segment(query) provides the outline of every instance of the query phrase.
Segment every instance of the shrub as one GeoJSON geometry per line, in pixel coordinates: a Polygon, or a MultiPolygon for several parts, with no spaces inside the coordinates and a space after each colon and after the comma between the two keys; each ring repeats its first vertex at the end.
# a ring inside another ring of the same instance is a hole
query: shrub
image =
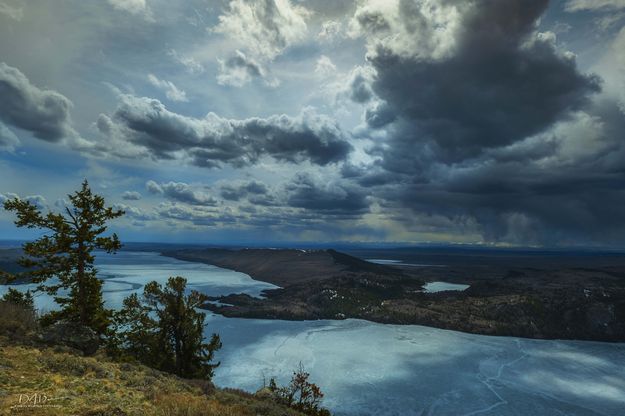
{"type": "Polygon", "coordinates": [[[9,287],[9,291],[0,299],[0,335],[7,336],[14,340],[24,340],[35,334],[38,329],[37,315],[33,306],[33,299],[29,292],[23,293],[9,287]]]}
{"type": "Polygon", "coordinates": [[[22,306],[28,309],[34,310],[34,300],[32,295],[30,291],[22,292],[17,290],[13,288],[9,288],[8,290],[2,298],[2,301],[22,306]]]}
{"type": "Polygon", "coordinates": [[[310,373],[306,372],[300,362],[299,368],[293,374],[291,381],[287,386],[279,387],[274,378],[270,379],[268,389],[273,393],[275,398],[278,402],[311,416],[330,416],[330,412],[326,409],[321,407],[321,402],[324,395],[316,384],[309,382],[310,373]]]}

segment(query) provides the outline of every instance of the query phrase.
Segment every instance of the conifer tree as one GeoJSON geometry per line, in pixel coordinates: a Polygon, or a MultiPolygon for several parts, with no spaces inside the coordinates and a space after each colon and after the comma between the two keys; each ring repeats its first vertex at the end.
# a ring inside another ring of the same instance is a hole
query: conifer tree
{"type": "Polygon", "coordinates": [[[18,261],[20,265],[31,270],[25,273],[32,282],[39,284],[38,289],[54,296],[55,301],[61,306],[61,310],[52,312],[43,318],[43,323],[50,323],[63,319],[89,327],[99,334],[105,333],[108,326],[111,312],[104,308],[102,296],[102,282],[96,277],[97,271],[94,265],[94,250],[99,249],[112,253],[121,248],[121,244],[116,234],[106,237],[101,235],[107,231],[107,222],[124,214],[124,212],[105,206],[104,198],[92,192],[86,179],[80,190],[68,196],[70,204],[62,213],[48,212],[44,214],[40,208],[28,201],[15,198],[4,203],[5,210],[16,212],[17,217],[16,226],[44,230],[44,235],[36,240],[23,245],[25,256],[18,261]],[[58,279],[57,283],[45,285],[46,281],[54,277],[58,279]]]}
{"type": "Polygon", "coordinates": [[[124,300],[124,306],[116,315],[119,350],[136,358],[145,364],[188,378],[211,379],[219,363],[213,363],[214,355],[221,346],[220,337],[214,333],[209,342],[204,342],[204,324],[205,314],[195,310],[206,301],[206,296],[196,291],[186,294],[186,279],[179,277],[170,277],[165,287],[153,281],[145,285],[143,295],[140,299],[135,293],[124,300]]]}
{"type": "Polygon", "coordinates": [[[31,291],[22,292],[13,288],[9,287],[7,292],[4,294],[0,300],[6,302],[21,306],[25,308],[30,310],[34,310],[34,300],[31,291]]]}

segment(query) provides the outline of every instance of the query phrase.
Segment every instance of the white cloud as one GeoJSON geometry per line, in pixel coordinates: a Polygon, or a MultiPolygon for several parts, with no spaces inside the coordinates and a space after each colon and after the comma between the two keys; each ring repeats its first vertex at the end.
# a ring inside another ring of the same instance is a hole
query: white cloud
{"type": "Polygon", "coordinates": [[[124,214],[136,221],[147,221],[156,219],[158,218],[154,215],[146,212],[140,208],[123,204],[114,204],[113,208],[117,210],[122,210],[126,213],[124,214]]]}
{"type": "Polygon", "coordinates": [[[159,89],[164,92],[167,98],[172,101],[179,102],[189,102],[185,91],[181,90],[175,86],[172,82],[164,80],[158,79],[154,74],[149,74],[148,77],[149,82],[155,87],[159,89]]]}
{"type": "Polygon", "coordinates": [[[109,4],[111,4],[115,9],[130,13],[136,15],[142,15],[147,18],[151,18],[151,13],[149,9],[147,4],[147,0],[108,0],[109,4]]]}
{"type": "Polygon", "coordinates": [[[200,74],[204,72],[204,66],[194,58],[192,57],[181,55],[175,50],[171,49],[167,54],[174,59],[178,63],[183,66],[189,74],[200,74]]]}
{"type": "Polygon", "coordinates": [[[227,59],[226,60],[218,59],[219,67],[219,72],[217,76],[217,84],[237,87],[241,87],[252,81],[253,78],[265,78],[266,83],[271,84],[266,78],[266,72],[260,63],[249,57],[239,50],[236,50],[234,55],[227,59]]]}
{"type": "Polygon", "coordinates": [[[595,24],[603,31],[605,31],[609,29],[618,23],[625,18],[625,12],[621,11],[620,12],[610,13],[594,19],[595,24]]]}
{"type": "Polygon", "coordinates": [[[142,196],[139,192],[133,191],[125,191],[122,195],[122,199],[127,200],[139,200],[143,197],[142,196]]]}
{"type": "Polygon", "coordinates": [[[588,10],[616,10],[620,9],[625,8],[625,0],[569,0],[565,6],[565,11],[572,12],[588,10]]]}
{"type": "Polygon", "coordinates": [[[604,84],[603,91],[603,95],[619,101],[621,106],[625,108],[625,26],[615,36],[612,41],[606,49],[604,54],[595,64],[591,69],[600,75],[604,84]]]}
{"type": "Polygon", "coordinates": [[[13,6],[2,1],[0,1],[0,14],[8,17],[16,21],[21,21],[23,17],[23,7],[19,7],[13,6]]]}
{"type": "Polygon", "coordinates": [[[342,26],[340,22],[330,20],[322,23],[321,28],[317,36],[318,39],[323,42],[331,42],[338,38],[342,35],[342,26]]]}
{"type": "Polygon", "coordinates": [[[336,67],[330,58],[324,55],[321,55],[316,63],[315,69],[315,73],[321,76],[325,77],[332,74],[332,73],[336,72],[336,67]]]}
{"type": "Polygon", "coordinates": [[[13,151],[17,145],[18,146],[20,142],[16,135],[4,124],[0,121],[0,150],[13,151]]]}
{"type": "Polygon", "coordinates": [[[32,195],[24,197],[23,198],[16,194],[12,193],[6,193],[4,194],[0,193],[0,204],[4,204],[7,200],[11,200],[15,198],[21,199],[21,200],[29,202],[34,205],[38,208],[41,209],[47,208],[48,204],[46,198],[40,195],[32,195]]]}
{"type": "Polygon", "coordinates": [[[424,0],[420,2],[402,2],[398,0],[365,0],[359,6],[349,24],[348,35],[353,38],[362,37],[366,39],[368,50],[374,54],[377,48],[382,48],[402,57],[415,57],[432,60],[444,59],[454,52],[461,24],[462,13],[464,9],[472,7],[472,2],[440,2],[436,0],[424,0]]]}
{"type": "Polygon", "coordinates": [[[16,194],[12,193],[4,193],[6,194],[0,193],[0,205],[3,205],[7,200],[11,200],[15,198],[19,198],[20,197],[16,194]]]}
{"type": "Polygon", "coordinates": [[[240,47],[245,49],[259,59],[271,60],[282,53],[289,46],[304,39],[307,32],[307,25],[306,20],[310,13],[306,8],[292,4],[291,0],[232,0],[229,4],[228,10],[219,17],[219,23],[212,31],[222,34],[238,42],[240,47]]]}
{"type": "Polygon", "coordinates": [[[191,185],[180,182],[156,183],[153,179],[146,182],[146,188],[150,193],[163,195],[169,199],[193,205],[214,206],[217,202],[211,195],[203,191],[194,189],[191,185]]]}

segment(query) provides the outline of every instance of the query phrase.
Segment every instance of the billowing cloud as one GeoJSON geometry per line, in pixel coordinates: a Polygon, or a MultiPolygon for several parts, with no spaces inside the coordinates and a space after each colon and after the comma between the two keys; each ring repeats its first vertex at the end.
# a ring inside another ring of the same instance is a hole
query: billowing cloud
{"type": "Polygon", "coordinates": [[[252,165],[264,157],[270,157],[278,161],[295,162],[309,161],[318,165],[326,165],[344,160],[351,150],[351,146],[346,140],[343,133],[334,120],[308,109],[295,117],[284,115],[239,120],[225,119],[211,112],[201,119],[184,116],[170,111],[158,100],[124,95],[120,104],[112,117],[101,115],[98,124],[99,130],[110,138],[110,151],[119,155],[137,157],[144,151],[156,159],[182,158],[197,166],[208,167],[218,167],[227,164],[237,167],[252,165]]]}
{"type": "Polygon", "coordinates": [[[3,62],[0,62],[0,116],[0,120],[7,124],[30,132],[37,138],[51,142],[57,142],[69,136],[74,136],[75,132],[71,126],[70,111],[72,104],[70,100],[56,91],[41,89],[31,83],[25,75],[16,68],[10,66],[3,62]]]}
{"type": "Polygon", "coordinates": [[[585,10],[612,10],[625,9],[625,0],[568,0],[565,6],[565,9],[570,12],[580,11],[585,10]]]}
{"type": "Polygon", "coordinates": [[[266,185],[260,182],[252,180],[253,181],[246,181],[235,183],[229,183],[225,184],[220,187],[220,196],[226,200],[238,201],[244,197],[250,196],[264,195],[268,193],[268,189],[266,185]]]}
{"type": "Polygon", "coordinates": [[[108,198],[122,202],[129,218],[122,223],[150,228],[147,237],[179,230],[181,239],[203,230],[202,238],[281,239],[500,242],[520,244],[611,244],[622,246],[625,241],[625,178],[625,30],[619,29],[625,10],[617,0],[504,0],[225,0],[207,5],[206,1],[107,0],[103,2],[0,0],[0,54],[6,63],[0,67],[0,161],[2,188],[27,195],[52,193],[46,178],[67,190],[76,185],[59,179],[74,168],[108,198]],[[136,95],[149,90],[157,100],[136,95]],[[137,180],[145,184],[146,190],[136,189],[137,180]]]}
{"type": "Polygon", "coordinates": [[[125,200],[139,200],[143,197],[142,196],[139,192],[133,191],[125,191],[122,195],[122,199],[125,200]]]}
{"type": "Polygon", "coordinates": [[[154,220],[158,218],[158,216],[147,212],[140,208],[123,204],[114,204],[113,208],[117,210],[123,210],[125,213],[125,215],[135,221],[135,226],[139,222],[154,220]]]}
{"type": "Polygon", "coordinates": [[[237,221],[236,217],[227,209],[218,210],[213,208],[200,206],[192,206],[175,203],[167,202],[158,205],[155,210],[155,214],[160,218],[166,220],[171,221],[175,224],[183,224],[188,223],[198,227],[208,227],[227,226],[231,225],[237,221]]]}
{"type": "Polygon", "coordinates": [[[0,193],[0,205],[2,205],[8,200],[15,199],[13,198],[18,198],[20,197],[16,194],[12,193],[0,193]]]}
{"type": "Polygon", "coordinates": [[[371,86],[375,73],[371,67],[363,67],[359,66],[353,69],[348,80],[347,85],[348,90],[347,95],[353,101],[359,103],[365,103],[371,100],[374,96],[371,86]]]}
{"type": "Polygon", "coordinates": [[[217,202],[211,195],[205,192],[195,189],[188,184],[180,182],[157,183],[151,180],[146,183],[146,188],[150,193],[163,195],[169,199],[193,205],[202,205],[211,206],[216,204],[217,202]]]}
{"type": "Polygon", "coordinates": [[[288,205],[292,207],[301,208],[326,214],[357,216],[367,211],[369,206],[367,199],[367,194],[361,189],[346,183],[342,183],[339,181],[323,182],[314,178],[308,174],[298,174],[291,184],[287,185],[288,199],[288,205]]]}
{"type": "Polygon", "coordinates": [[[241,87],[250,82],[255,78],[262,78],[266,77],[265,71],[260,63],[248,57],[242,52],[237,50],[233,56],[225,60],[218,60],[219,64],[219,73],[217,76],[217,82],[221,85],[225,85],[237,87],[241,87]]]}
{"type": "Polygon", "coordinates": [[[335,40],[341,36],[342,32],[342,25],[340,22],[333,20],[329,20],[322,23],[319,33],[317,35],[318,39],[323,42],[331,42],[335,40]]]}
{"type": "Polygon", "coordinates": [[[151,12],[149,8],[146,0],[108,0],[109,4],[111,4],[115,9],[129,13],[135,15],[139,15],[143,16],[147,18],[151,18],[151,12]]]}
{"type": "Polygon", "coordinates": [[[329,57],[323,55],[318,58],[315,67],[315,73],[323,77],[328,76],[332,74],[337,70],[336,66],[329,57]]]}
{"type": "Polygon", "coordinates": [[[204,66],[194,58],[189,56],[183,55],[179,53],[174,49],[170,49],[167,54],[176,62],[183,66],[189,74],[202,74],[205,70],[204,66]]]}
{"type": "Polygon", "coordinates": [[[49,205],[45,197],[41,195],[30,195],[25,197],[21,197],[14,193],[0,193],[0,206],[4,204],[8,200],[17,198],[29,202],[35,206],[40,209],[44,209],[49,205]]]}
{"type": "Polygon", "coordinates": [[[12,151],[18,146],[20,142],[16,135],[4,124],[0,121],[0,150],[5,150],[12,151]]]}
{"type": "Polygon", "coordinates": [[[3,15],[18,22],[22,20],[24,12],[23,7],[12,6],[12,5],[7,3],[3,1],[0,1],[0,15],[3,15]]]}
{"type": "Polygon", "coordinates": [[[170,100],[176,102],[187,102],[188,100],[185,90],[181,90],[174,84],[170,81],[158,79],[154,74],[148,74],[148,79],[149,83],[160,90],[165,93],[166,97],[170,100]]]}
{"type": "Polygon", "coordinates": [[[289,0],[231,0],[227,8],[219,18],[219,23],[213,30],[237,41],[240,46],[244,46],[252,55],[258,58],[271,60],[281,53],[289,46],[304,39],[307,29],[306,20],[310,13],[304,8],[294,4],[289,0]]]}
{"type": "MultiPolygon", "coordinates": [[[[507,145],[537,133],[586,104],[590,95],[599,90],[599,79],[578,73],[573,55],[557,51],[552,34],[533,33],[535,24],[547,5],[547,0],[524,1],[517,7],[489,0],[461,3],[441,3],[426,0],[418,7],[406,2],[385,2],[383,7],[375,9],[365,7],[357,13],[358,28],[367,39],[370,51],[368,57],[375,74],[371,87],[379,99],[385,103],[381,110],[396,115],[385,119],[398,119],[392,159],[417,152],[430,152],[448,160],[459,160],[480,154],[484,149],[507,145]]],[[[375,110],[369,118],[376,119],[375,110]]]]}
{"type": "Polygon", "coordinates": [[[597,76],[581,74],[576,65],[574,55],[558,48],[554,34],[536,32],[536,23],[545,10],[548,1],[518,1],[518,6],[485,0],[457,3],[424,0],[420,2],[363,2],[357,11],[351,25],[352,36],[363,36],[367,42],[370,77],[352,77],[351,91],[365,93],[352,95],[353,101],[369,103],[364,117],[371,130],[383,130],[385,139],[368,150],[376,162],[360,167],[345,164],[342,171],[343,176],[369,188],[379,204],[407,227],[424,215],[442,215],[461,228],[467,223],[487,241],[548,244],[573,244],[577,241],[617,240],[625,225],[613,208],[625,202],[617,189],[625,185],[618,173],[623,166],[615,155],[624,151],[616,133],[625,127],[625,119],[615,102],[609,100],[598,106],[595,99],[601,84],[597,76]],[[591,204],[591,200],[603,200],[603,204],[591,204]]]}

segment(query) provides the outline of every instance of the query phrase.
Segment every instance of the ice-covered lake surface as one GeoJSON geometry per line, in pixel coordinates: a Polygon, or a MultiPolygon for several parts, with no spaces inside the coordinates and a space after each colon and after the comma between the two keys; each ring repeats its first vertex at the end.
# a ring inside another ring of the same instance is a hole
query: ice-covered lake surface
{"type": "Polygon", "coordinates": [[[443,265],[428,264],[414,263],[407,263],[402,260],[388,259],[381,259],[369,258],[364,260],[377,264],[386,265],[406,266],[421,267],[446,267],[443,265]]]}
{"type": "MultiPolygon", "coordinates": [[[[286,384],[293,369],[301,362],[326,394],[324,404],[340,415],[625,415],[625,344],[566,341],[551,341],[481,336],[418,326],[382,325],[359,320],[290,322],[286,321],[233,319],[207,313],[207,331],[220,333],[224,346],[217,356],[222,363],[216,373],[215,381],[219,386],[239,387],[254,392],[262,383],[263,377],[274,377],[286,384]]],[[[151,280],[165,281],[169,276],[180,275],[188,278],[191,287],[211,295],[240,292],[256,295],[274,286],[253,280],[245,274],[196,263],[185,262],[149,253],[123,252],[114,256],[99,256],[98,266],[106,281],[104,287],[108,307],[117,307],[123,298],[151,280]]],[[[50,309],[52,303],[44,296],[38,296],[37,306],[50,309]]]]}
{"type": "Polygon", "coordinates": [[[445,291],[461,291],[465,290],[471,286],[464,284],[457,284],[446,282],[441,281],[437,281],[433,282],[426,283],[423,287],[424,291],[430,293],[445,291]]]}

